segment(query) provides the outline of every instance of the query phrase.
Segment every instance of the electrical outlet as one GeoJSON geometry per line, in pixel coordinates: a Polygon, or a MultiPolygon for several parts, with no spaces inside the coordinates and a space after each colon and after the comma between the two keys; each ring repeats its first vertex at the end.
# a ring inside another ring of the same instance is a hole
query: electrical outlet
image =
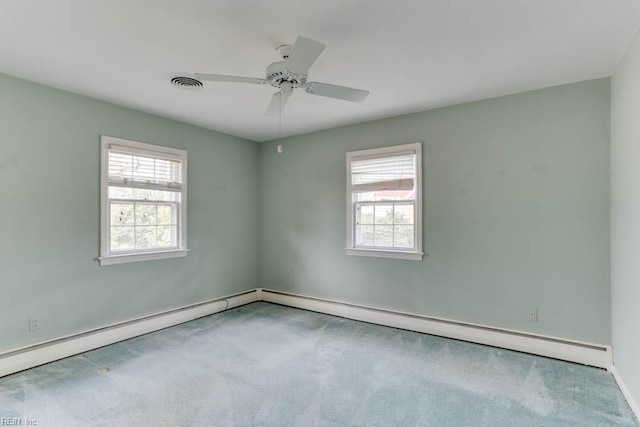
{"type": "Polygon", "coordinates": [[[36,331],[40,329],[40,324],[38,319],[34,318],[29,318],[29,323],[28,328],[29,332],[31,332],[36,331]]]}
{"type": "Polygon", "coordinates": [[[531,309],[528,314],[528,320],[532,322],[537,322],[538,320],[538,310],[536,309],[531,309]]]}

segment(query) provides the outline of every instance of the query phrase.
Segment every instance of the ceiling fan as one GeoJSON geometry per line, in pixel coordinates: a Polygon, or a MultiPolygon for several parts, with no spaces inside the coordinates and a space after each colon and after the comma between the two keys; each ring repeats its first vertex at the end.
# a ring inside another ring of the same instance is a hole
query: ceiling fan
{"type": "Polygon", "coordinates": [[[280,89],[272,98],[264,115],[276,115],[281,114],[283,108],[295,88],[302,88],[309,94],[322,96],[355,102],[361,102],[369,95],[368,91],[324,83],[307,81],[307,74],[309,69],[327,46],[323,44],[302,36],[298,36],[293,46],[289,45],[282,45],[276,49],[282,55],[283,60],[270,64],[266,70],[266,78],[259,78],[199,73],[195,73],[195,78],[202,81],[230,82],[237,83],[269,84],[280,89]]]}

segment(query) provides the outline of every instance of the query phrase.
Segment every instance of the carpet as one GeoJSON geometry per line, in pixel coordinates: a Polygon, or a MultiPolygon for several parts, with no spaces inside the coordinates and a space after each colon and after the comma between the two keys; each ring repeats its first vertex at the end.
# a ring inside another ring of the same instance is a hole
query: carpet
{"type": "Polygon", "coordinates": [[[603,370],[532,355],[359,322],[258,301],[251,304],[81,354],[0,379],[0,419],[41,426],[136,426],[557,426],[633,426],[638,425],[611,375],[603,370]]]}

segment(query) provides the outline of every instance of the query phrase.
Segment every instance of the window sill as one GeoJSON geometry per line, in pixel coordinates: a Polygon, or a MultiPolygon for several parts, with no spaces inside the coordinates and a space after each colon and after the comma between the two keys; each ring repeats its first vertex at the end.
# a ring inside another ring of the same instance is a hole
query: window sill
{"type": "Polygon", "coordinates": [[[188,249],[181,249],[179,250],[175,250],[127,254],[106,256],[98,258],[100,266],[112,265],[126,263],[164,259],[180,257],[184,257],[188,254],[188,249]]]}
{"type": "Polygon", "coordinates": [[[407,260],[422,261],[423,256],[423,252],[405,251],[401,251],[381,250],[373,249],[351,248],[345,248],[347,255],[358,256],[375,257],[379,258],[400,259],[407,260]]]}

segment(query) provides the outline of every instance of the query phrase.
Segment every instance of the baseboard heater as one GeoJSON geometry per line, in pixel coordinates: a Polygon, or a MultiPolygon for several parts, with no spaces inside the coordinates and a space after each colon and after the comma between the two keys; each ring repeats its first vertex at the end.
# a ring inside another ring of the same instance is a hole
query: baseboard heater
{"type": "Polygon", "coordinates": [[[455,339],[569,361],[610,370],[613,364],[611,346],[582,342],[523,332],[420,315],[352,304],[313,297],[266,289],[258,289],[258,298],[264,301],[365,322],[455,339]]]}
{"type": "Polygon", "coordinates": [[[243,305],[257,301],[258,295],[257,289],[173,309],[64,337],[13,350],[0,354],[0,377],[54,361],[159,330],[243,305]]]}
{"type": "Polygon", "coordinates": [[[487,345],[568,361],[611,370],[612,366],[612,352],[610,346],[575,341],[468,323],[341,302],[261,288],[252,290],[158,313],[13,350],[0,354],[0,377],[152,332],[260,300],[360,321],[487,345]]]}

